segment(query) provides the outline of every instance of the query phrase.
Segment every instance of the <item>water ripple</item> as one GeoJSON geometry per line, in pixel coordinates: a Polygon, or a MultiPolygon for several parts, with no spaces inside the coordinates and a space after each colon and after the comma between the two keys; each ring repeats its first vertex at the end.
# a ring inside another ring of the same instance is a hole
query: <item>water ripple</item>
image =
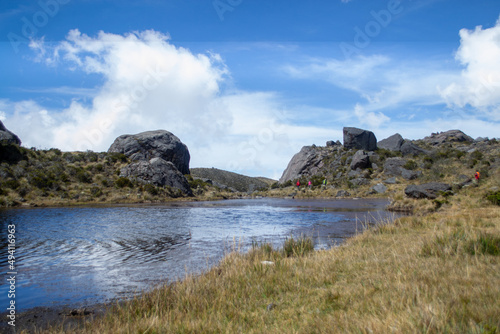
{"type": "MultiPolygon", "coordinates": [[[[68,304],[73,306],[100,302],[119,297],[129,297],[136,293],[150,288],[162,280],[172,281],[183,277],[188,272],[200,272],[217,263],[225,253],[233,249],[248,250],[252,241],[272,243],[278,247],[290,233],[311,235],[319,248],[326,248],[336,244],[360,228],[355,221],[369,219],[376,212],[386,214],[383,208],[387,203],[379,200],[359,201],[304,201],[277,199],[265,199],[196,203],[176,203],[171,205],[20,209],[0,211],[1,240],[6,250],[7,225],[16,223],[16,263],[18,274],[17,304],[21,310],[33,307],[68,304]]],[[[8,286],[3,281],[0,285],[0,304],[7,296],[8,286]]],[[[2,258],[1,271],[8,272],[6,258],[2,258]]]]}

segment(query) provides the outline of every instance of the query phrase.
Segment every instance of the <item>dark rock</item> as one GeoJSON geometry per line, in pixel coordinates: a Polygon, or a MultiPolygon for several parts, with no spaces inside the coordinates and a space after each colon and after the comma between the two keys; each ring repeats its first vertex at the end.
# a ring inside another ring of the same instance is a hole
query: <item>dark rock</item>
{"type": "Polygon", "coordinates": [[[387,187],[384,184],[380,183],[372,187],[372,190],[377,193],[382,194],[386,192],[387,191],[387,187]]]}
{"type": "Polygon", "coordinates": [[[389,175],[400,176],[402,172],[403,167],[406,163],[406,160],[402,158],[396,157],[392,158],[387,158],[384,164],[384,173],[389,175]]]}
{"type": "Polygon", "coordinates": [[[378,154],[374,152],[367,152],[366,154],[369,156],[370,160],[370,162],[380,162],[381,159],[379,154],[378,154]]]}
{"type": "Polygon", "coordinates": [[[343,127],[343,133],[344,147],[348,149],[359,149],[368,151],[372,151],[376,150],[377,146],[377,141],[375,136],[373,132],[352,127],[343,127]]]}
{"type": "Polygon", "coordinates": [[[395,151],[397,152],[401,151],[401,147],[403,144],[404,140],[402,136],[398,133],[395,134],[387,138],[382,140],[377,143],[377,147],[391,151],[395,151]]]}
{"type": "Polygon", "coordinates": [[[348,192],[349,191],[344,190],[341,190],[337,192],[336,197],[347,197],[352,195],[348,192]]]}
{"type": "Polygon", "coordinates": [[[18,136],[13,133],[7,129],[1,121],[0,122],[0,141],[1,143],[10,144],[21,145],[21,141],[18,136]]]}
{"type": "Polygon", "coordinates": [[[402,145],[400,149],[400,150],[403,155],[404,156],[413,155],[413,156],[421,154],[430,154],[427,151],[408,141],[405,141],[402,145]]]}
{"type": "Polygon", "coordinates": [[[458,178],[459,182],[458,183],[458,187],[461,188],[472,184],[472,180],[471,178],[466,176],[467,175],[460,175],[458,178]]]}
{"type": "Polygon", "coordinates": [[[16,144],[10,144],[6,141],[2,142],[1,140],[0,143],[0,162],[15,163],[16,163],[22,160],[27,160],[27,156],[25,152],[23,152],[20,146],[16,144]]]}
{"type": "Polygon", "coordinates": [[[354,155],[351,162],[350,167],[353,171],[359,168],[363,169],[368,168],[371,166],[369,157],[364,151],[360,150],[354,154],[354,155]]]}
{"type": "Polygon", "coordinates": [[[189,167],[190,155],[187,146],[180,141],[178,137],[167,131],[163,130],[149,131],[133,135],[125,135],[119,136],[109,148],[108,152],[114,152],[123,153],[133,161],[149,161],[153,158],[160,158],[171,163],[183,174],[189,174],[189,167]]]}
{"type": "Polygon", "coordinates": [[[319,148],[311,146],[304,146],[298,153],[293,156],[279,181],[281,184],[286,182],[290,180],[294,181],[304,175],[310,176],[316,174],[323,165],[323,159],[326,155],[319,148]]]}
{"type": "Polygon", "coordinates": [[[391,177],[391,178],[384,180],[383,182],[387,184],[396,184],[397,182],[396,178],[395,177],[391,177]]]}
{"type": "Polygon", "coordinates": [[[403,167],[406,163],[406,160],[402,158],[397,157],[393,158],[388,158],[384,165],[384,173],[388,175],[395,176],[400,176],[408,180],[412,180],[417,178],[422,175],[422,171],[413,171],[406,169],[403,167]]]}
{"type": "Polygon", "coordinates": [[[354,178],[360,176],[361,174],[360,170],[351,170],[347,175],[347,177],[352,178],[354,178]]]}
{"type": "Polygon", "coordinates": [[[350,181],[354,186],[368,185],[371,182],[368,179],[364,178],[357,178],[350,181]]]}
{"type": "Polygon", "coordinates": [[[335,142],[331,140],[329,141],[327,141],[326,144],[327,147],[341,146],[342,145],[340,141],[338,140],[335,142]]]}
{"type": "Polygon", "coordinates": [[[121,169],[121,176],[127,177],[138,181],[145,184],[149,183],[158,186],[168,186],[179,189],[185,194],[190,195],[192,194],[188,181],[184,176],[176,167],[173,163],[158,157],[154,157],[148,161],[140,161],[129,165],[121,169]]]}
{"type": "Polygon", "coordinates": [[[438,133],[434,133],[429,136],[424,138],[423,141],[431,145],[438,145],[442,144],[446,142],[471,142],[475,141],[469,136],[459,130],[449,130],[449,131],[438,133]]]}
{"type": "Polygon", "coordinates": [[[412,180],[417,179],[417,178],[422,176],[423,173],[420,171],[413,171],[402,168],[401,171],[401,175],[404,179],[408,180],[412,180]]]}
{"type": "Polygon", "coordinates": [[[444,183],[426,183],[428,184],[415,185],[411,185],[405,188],[405,194],[409,197],[419,199],[423,198],[434,199],[441,193],[444,192],[451,191],[452,188],[451,185],[444,183]]]}

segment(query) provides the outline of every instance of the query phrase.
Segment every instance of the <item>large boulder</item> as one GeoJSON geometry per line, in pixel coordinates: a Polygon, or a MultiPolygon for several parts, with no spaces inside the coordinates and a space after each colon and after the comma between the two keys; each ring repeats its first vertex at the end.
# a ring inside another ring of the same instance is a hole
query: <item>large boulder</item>
{"type": "Polygon", "coordinates": [[[446,142],[468,142],[473,143],[474,139],[459,130],[449,130],[449,131],[438,133],[433,133],[429,136],[424,138],[423,141],[431,145],[438,145],[442,144],[446,142]]]}
{"type": "Polygon", "coordinates": [[[369,156],[368,154],[361,150],[358,150],[354,155],[351,162],[350,167],[353,171],[359,168],[363,169],[368,168],[371,166],[369,156]]]}
{"type": "Polygon", "coordinates": [[[167,186],[179,189],[185,194],[191,195],[192,193],[188,181],[184,176],[176,167],[173,163],[158,157],[154,157],[148,161],[141,161],[129,164],[129,165],[121,169],[121,176],[127,177],[138,181],[145,184],[152,184],[156,186],[167,186]]]}
{"type": "Polygon", "coordinates": [[[189,174],[189,167],[190,155],[187,146],[181,142],[179,138],[167,131],[163,130],[149,131],[133,135],[126,135],[118,136],[107,152],[114,152],[123,153],[133,161],[149,161],[153,158],[160,158],[173,164],[180,173],[185,174],[189,174]]]}
{"type": "Polygon", "coordinates": [[[373,132],[352,127],[343,127],[343,135],[344,147],[348,149],[359,149],[369,151],[373,151],[377,149],[377,141],[375,136],[373,132]]]}
{"type": "Polygon", "coordinates": [[[401,151],[401,146],[403,145],[404,141],[403,137],[398,133],[395,134],[387,138],[382,140],[377,143],[377,147],[391,151],[395,151],[397,152],[401,151]]]}
{"type": "Polygon", "coordinates": [[[408,141],[403,141],[405,142],[401,145],[400,150],[403,156],[410,156],[408,155],[415,156],[421,154],[430,154],[430,153],[416,145],[408,141]]]}
{"type": "Polygon", "coordinates": [[[323,165],[323,159],[325,156],[321,150],[315,146],[304,146],[298,153],[293,156],[278,183],[284,183],[290,180],[295,180],[299,178],[304,175],[315,175],[323,165]]]}
{"type": "Polygon", "coordinates": [[[0,143],[9,144],[15,144],[20,146],[21,145],[21,141],[18,136],[13,133],[7,129],[1,121],[0,122],[0,143]]]}
{"type": "Polygon", "coordinates": [[[397,157],[393,158],[389,158],[385,160],[384,167],[384,174],[391,176],[400,176],[408,180],[412,180],[417,178],[422,175],[422,171],[415,171],[404,168],[407,162],[405,159],[397,157]]]}
{"type": "Polygon", "coordinates": [[[445,183],[441,183],[433,182],[435,183],[430,183],[418,185],[411,185],[405,188],[405,194],[409,197],[419,199],[426,198],[430,199],[434,199],[438,196],[443,192],[451,191],[452,188],[451,185],[445,183]]]}
{"type": "Polygon", "coordinates": [[[394,158],[389,158],[385,160],[384,167],[384,173],[388,175],[396,176],[400,176],[402,172],[403,167],[406,163],[406,160],[402,158],[396,157],[392,157],[394,158]]]}
{"type": "Polygon", "coordinates": [[[371,188],[373,192],[381,194],[385,193],[387,191],[387,187],[383,184],[382,183],[378,183],[378,184],[374,186],[371,188]]]}

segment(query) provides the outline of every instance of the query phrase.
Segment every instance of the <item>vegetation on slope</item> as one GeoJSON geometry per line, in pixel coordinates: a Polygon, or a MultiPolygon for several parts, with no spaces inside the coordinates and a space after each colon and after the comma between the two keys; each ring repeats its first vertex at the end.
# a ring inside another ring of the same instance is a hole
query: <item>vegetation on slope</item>
{"type": "Polygon", "coordinates": [[[182,197],[181,193],[176,189],[167,187],[156,187],[152,185],[144,185],[124,177],[120,177],[120,169],[129,163],[128,158],[120,153],[72,152],[62,152],[58,149],[42,150],[28,149],[11,145],[22,154],[19,160],[0,163],[0,206],[35,205],[65,205],[83,203],[104,203],[151,202],[182,197]]]}
{"type": "Polygon", "coordinates": [[[268,188],[269,184],[261,179],[247,176],[235,173],[214,168],[191,168],[190,171],[193,178],[209,179],[215,184],[219,184],[235,191],[242,192],[252,192],[258,190],[263,190],[268,188]]]}

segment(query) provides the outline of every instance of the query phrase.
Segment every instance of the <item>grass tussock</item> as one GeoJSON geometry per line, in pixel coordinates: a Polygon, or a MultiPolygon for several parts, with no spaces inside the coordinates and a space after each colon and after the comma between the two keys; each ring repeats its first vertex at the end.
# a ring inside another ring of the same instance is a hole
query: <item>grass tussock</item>
{"type": "MultiPolygon", "coordinates": [[[[450,204],[450,208],[422,217],[405,217],[394,222],[371,228],[339,247],[324,251],[312,251],[312,241],[302,238],[288,239],[282,249],[276,250],[269,244],[255,245],[248,254],[234,252],[227,255],[218,266],[199,276],[188,276],[183,281],[157,288],[130,301],[112,307],[105,317],[80,328],[83,333],[360,333],[500,333],[500,208],[493,206],[461,210],[450,204]]],[[[50,332],[60,332],[58,326],[50,332]]]]}

